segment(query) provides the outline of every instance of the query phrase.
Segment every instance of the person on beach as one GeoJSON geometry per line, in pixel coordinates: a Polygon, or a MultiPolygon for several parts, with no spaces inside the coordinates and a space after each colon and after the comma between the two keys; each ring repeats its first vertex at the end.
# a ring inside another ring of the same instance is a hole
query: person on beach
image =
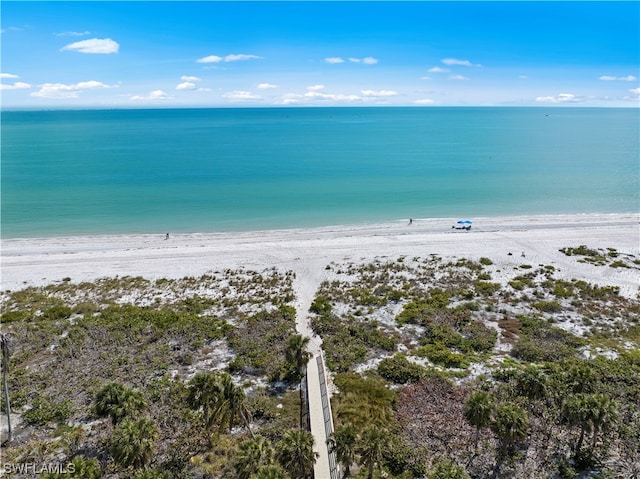
{"type": "Polygon", "coordinates": [[[409,220],[409,225],[412,225],[413,221],[413,220],[411,217],[409,220]]]}
{"type": "Polygon", "coordinates": [[[169,240],[170,235],[168,234],[170,233],[166,233],[165,240],[169,240]]]}

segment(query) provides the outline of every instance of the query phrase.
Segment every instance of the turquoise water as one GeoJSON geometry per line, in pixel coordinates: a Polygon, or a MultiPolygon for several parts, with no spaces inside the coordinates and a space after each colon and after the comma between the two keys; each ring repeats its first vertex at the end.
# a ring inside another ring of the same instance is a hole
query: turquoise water
{"type": "Polygon", "coordinates": [[[2,234],[4,238],[77,234],[238,231],[387,221],[406,218],[492,216],[534,214],[639,212],[640,179],[640,117],[637,109],[544,108],[298,108],[41,111],[4,111],[1,116],[2,190],[2,234]]]}

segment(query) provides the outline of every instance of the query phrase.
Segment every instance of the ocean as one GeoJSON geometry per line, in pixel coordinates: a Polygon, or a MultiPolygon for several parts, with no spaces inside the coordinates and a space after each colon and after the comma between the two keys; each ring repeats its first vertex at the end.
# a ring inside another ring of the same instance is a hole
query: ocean
{"type": "Polygon", "coordinates": [[[640,120],[639,109],[451,107],[386,107],[344,108],[275,108],[1,111],[1,233],[4,238],[96,234],[241,231],[368,223],[422,218],[595,213],[634,213],[640,211],[640,120]]]}

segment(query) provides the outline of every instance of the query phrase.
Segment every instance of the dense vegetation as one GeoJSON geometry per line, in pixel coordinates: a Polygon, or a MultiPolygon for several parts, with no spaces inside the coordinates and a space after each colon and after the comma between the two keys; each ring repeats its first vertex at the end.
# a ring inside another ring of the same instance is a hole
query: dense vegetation
{"type": "MultiPolygon", "coordinates": [[[[337,437],[348,430],[356,447],[353,454],[341,458],[350,471],[366,463],[357,448],[373,418],[385,418],[377,423],[387,438],[375,467],[393,477],[499,477],[520,478],[543,477],[573,478],[585,473],[593,477],[637,477],[640,472],[640,306],[638,299],[623,298],[616,287],[600,287],[578,280],[557,279],[555,266],[518,264],[509,272],[498,270],[491,259],[445,261],[435,256],[424,258],[380,260],[372,264],[331,264],[335,279],[323,283],[312,306],[314,328],[322,337],[329,367],[334,371],[338,393],[333,397],[337,437]],[[382,387],[391,394],[382,408],[373,407],[382,396],[382,387]]],[[[638,268],[637,258],[611,250],[600,252],[582,246],[562,251],[584,263],[584,253],[599,259],[592,266],[638,268]]]]}
{"type": "MultiPolygon", "coordinates": [[[[520,264],[501,272],[490,258],[445,260],[431,255],[426,258],[382,258],[370,264],[328,264],[329,280],[321,285],[310,309],[313,329],[322,337],[335,392],[332,399],[335,431],[328,443],[346,475],[361,477],[432,478],[507,477],[511,478],[638,477],[640,473],[640,300],[622,297],[616,287],[599,287],[578,279],[559,279],[554,266],[520,264]]],[[[109,278],[90,283],[64,282],[2,294],[2,329],[10,341],[9,387],[12,411],[17,413],[14,440],[2,449],[4,463],[73,463],[74,475],[50,473],[43,477],[124,478],[307,478],[313,469],[312,437],[299,427],[303,419],[299,390],[306,340],[295,334],[293,272],[222,271],[198,278],[151,281],[141,278],[109,278]]],[[[562,249],[570,260],[588,262],[592,268],[638,268],[639,260],[628,254],[579,246],[562,249]]]]}

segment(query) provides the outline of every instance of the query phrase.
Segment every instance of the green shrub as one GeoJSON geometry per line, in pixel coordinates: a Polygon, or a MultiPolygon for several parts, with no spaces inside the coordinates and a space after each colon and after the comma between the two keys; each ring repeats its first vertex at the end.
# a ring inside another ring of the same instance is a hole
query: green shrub
{"type": "Polygon", "coordinates": [[[500,290],[501,286],[499,283],[493,283],[480,280],[474,281],[474,286],[477,293],[484,296],[490,296],[500,290]]]}
{"type": "Polygon", "coordinates": [[[585,341],[562,329],[548,325],[546,322],[535,318],[519,317],[521,333],[519,339],[514,346],[510,354],[515,357],[524,361],[530,362],[549,361],[557,361],[569,358],[575,356],[585,341]]]}
{"type": "Polygon", "coordinates": [[[421,324],[431,315],[436,312],[445,310],[448,306],[452,295],[451,292],[438,289],[433,289],[426,298],[415,299],[406,304],[396,318],[399,326],[407,323],[416,324],[421,324]]]}
{"type": "Polygon", "coordinates": [[[489,352],[494,348],[497,338],[497,331],[493,328],[485,326],[483,321],[472,321],[461,329],[462,338],[464,338],[463,347],[464,351],[472,350],[476,352],[489,352]]]}
{"type": "Polygon", "coordinates": [[[399,301],[407,295],[403,291],[392,289],[392,290],[388,292],[386,296],[388,301],[398,302],[399,301]]]}
{"type": "Polygon", "coordinates": [[[32,315],[29,311],[25,310],[17,310],[13,311],[4,311],[0,317],[0,323],[5,324],[5,325],[14,322],[24,321],[32,315]]]}
{"type": "Polygon", "coordinates": [[[562,306],[559,302],[555,301],[537,301],[532,304],[533,307],[538,310],[547,313],[558,313],[562,311],[562,306]]]}
{"type": "Polygon", "coordinates": [[[571,283],[563,281],[556,281],[553,287],[552,294],[557,297],[564,298],[568,298],[574,295],[574,291],[573,286],[571,283]]]}
{"type": "Polygon", "coordinates": [[[425,376],[425,371],[423,367],[414,363],[411,363],[403,354],[397,354],[390,358],[385,358],[378,364],[378,373],[384,378],[398,384],[415,383],[425,376]]]}
{"type": "Polygon", "coordinates": [[[295,327],[295,310],[289,306],[281,306],[278,310],[270,311],[262,311],[242,320],[229,332],[228,337],[229,344],[234,350],[236,357],[229,366],[231,371],[236,372],[244,369],[257,374],[264,374],[274,379],[280,373],[284,363],[284,352],[287,340],[294,331],[295,327]]]}
{"type": "Polygon", "coordinates": [[[623,261],[618,260],[613,262],[608,265],[612,268],[629,268],[629,266],[623,261]]]}
{"type": "Polygon", "coordinates": [[[73,310],[69,307],[64,305],[55,305],[43,311],[41,317],[46,320],[56,320],[67,319],[73,314],[73,310]]]}
{"type": "Polygon", "coordinates": [[[436,461],[434,466],[427,476],[428,479],[469,479],[470,477],[463,466],[458,466],[448,458],[442,459],[436,461]]]}
{"type": "Polygon", "coordinates": [[[484,257],[481,257],[479,261],[480,263],[481,264],[486,266],[491,265],[493,264],[492,260],[488,258],[484,257]]]}
{"type": "Polygon", "coordinates": [[[570,256],[576,255],[581,256],[598,256],[599,253],[596,250],[590,249],[585,245],[581,245],[575,248],[571,247],[561,248],[559,251],[563,252],[565,255],[570,256]]]}
{"type": "Polygon", "coordinates": [[[31,408],[24,412],[23,417],[27,423],[34,425],[45,425],[52,422],[64,422],[72,415],[72,404],[70,400],[65,400],[57,401],[53,398],[48,396],[39,396],[31,403],[31,408]]]}
{"type": "Polygon", "coordinates": [[[87,458],[81,455],[78,455],[73,458],[69,464],[66,464],[63,471],[46,473],[42,475],[43,479],[63,479],[67,478],[90,479],[98,479],[102,477],[102,473],[99,461],[95,458],[87,458]]]}
{"type": "Polygon", "coordinates": [[[308,311],[318,314],[326,314],[331,312],[332,307],[327,297],[323,296],[316,296],[311,305],[308,311]]]}
{"type": "Polygon", "coordinates": [[[469,366],[469,362],[463,354],[452,352],[442,343],[435,344],[430,344],[420,347],[417,351],[417,355],[426,357],[433,363],[449,368],[466,368],[469,366]]]}

